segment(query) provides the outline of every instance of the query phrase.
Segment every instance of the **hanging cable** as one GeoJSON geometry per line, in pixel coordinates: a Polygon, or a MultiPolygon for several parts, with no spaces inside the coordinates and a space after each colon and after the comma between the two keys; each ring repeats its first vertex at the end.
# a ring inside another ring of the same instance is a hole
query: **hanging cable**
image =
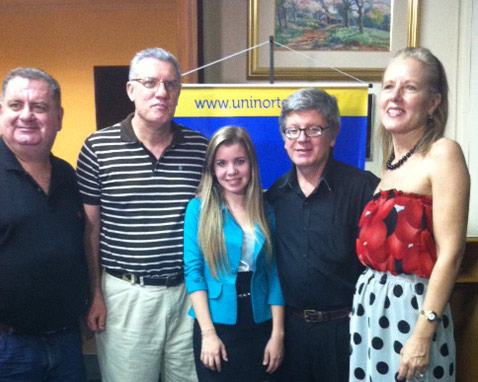
{"type": "Polygon", "coordinates": [[[328,66],[316,59],[309,56],[305,54],[288,47],[288,46],[281,44],[276,41],[274,41],[274,45],[275,44],[290,51],[294,52],[294,53],[306,58],[310,61],[312,61],[324,66],[329,69],[331,69],[341,74],[357,81],[368,86],[368,83],[357,78],[351,75],[336,68],[328,66]]]}
{"type": "Polygon", "coordinates": [[[182,76],[185,76],[200,70],[216,64],[234,57],[249,51],[260,47],[264,45],[269,44],[269,40],[264,42],[256,45],[243,50],[237,52],[233,54],[229,55],[217,60],[210,63],[197,68],[189,71],[182,74],[182,76]]]}
{"type": "MultiPolygon", "coordinates": [[[[370,87],[369,83],[361,80],[339,69],[326,65],[318,60],[303,53],[295,50],[274,40],[273,43],[278,46],[288,50],[309,60],[317,63],[327,68],[335,71],[339,73],[356,81],[366,85],[370,87]]],[[[265,45],[270,44],[270,40],[268,40],[248,48],[237,52],[202,66],[184,73],[181,76],[185,76],[200,70],[224,61],[265,45]]]]}

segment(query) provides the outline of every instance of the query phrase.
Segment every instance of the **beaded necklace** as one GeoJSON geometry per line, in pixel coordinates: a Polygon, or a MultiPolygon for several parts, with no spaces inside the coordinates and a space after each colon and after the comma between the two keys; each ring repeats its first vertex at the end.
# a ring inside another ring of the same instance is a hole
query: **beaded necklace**
{"type": "Polygon", "coordinates": [[[402,166],[415,151],[419,143],[418,141],[412,148],[412,149],[405,154],[398,162],[392,165],[392,163],[395,158],[395,154],[393,151],[386,163],[386,166],[387,170],[395,170],[402,166]]]}

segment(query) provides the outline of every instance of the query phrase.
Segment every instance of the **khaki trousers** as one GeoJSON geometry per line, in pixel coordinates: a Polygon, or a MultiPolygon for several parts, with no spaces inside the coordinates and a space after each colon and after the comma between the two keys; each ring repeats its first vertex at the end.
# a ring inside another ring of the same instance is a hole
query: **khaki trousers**
{"type": "Polygon", "coordinates": [[[106,330],[96,335],[99,362],[103,382],[158,382],[160,374],[162,382],[197,382],[194,362],[192,338],[194,320],[187,315],[190,304],[184,283],[174,287],[156,286],[142,286],[122,280],[103,272],[103,292],[107,309],[106,330]]]}

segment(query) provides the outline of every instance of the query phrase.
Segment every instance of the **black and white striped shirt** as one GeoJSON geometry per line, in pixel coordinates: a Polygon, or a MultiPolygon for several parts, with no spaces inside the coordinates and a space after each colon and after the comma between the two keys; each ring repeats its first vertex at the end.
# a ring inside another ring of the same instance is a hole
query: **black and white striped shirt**
{"type": "Polygon", "coordinates": [[[87,138],[80,152],[77,165],[78,184],[85,204],[101,205],[101,223],[100,252],[101,264],[104,268],[138,274],[138,276],[161,277],[181,273],[183,269],[183,225],[185,209],[190,199],[194,197],[200,180],[208,140],[199,133],[172,122],[173,138],[171,145],[165,150],[158,161],[136,137],[131,125],[132,114],[127,119],[106,129],[95,132],[87,138]]]}

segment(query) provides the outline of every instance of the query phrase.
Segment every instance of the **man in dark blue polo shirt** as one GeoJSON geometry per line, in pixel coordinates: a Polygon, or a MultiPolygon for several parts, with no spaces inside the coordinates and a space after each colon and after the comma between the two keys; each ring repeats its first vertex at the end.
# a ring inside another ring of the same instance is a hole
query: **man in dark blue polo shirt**
{"type": "Polygon", "coordinates": [[[63,113],[58,82],[45,72],[31,68],[20,68],[10,72],[3,81],[0,108],[0,348],[0,381],[85,381],[86,377],[81,348],[81,340],[78,326],[79,318],[86,310],[87,285],[87,272],[82,240],[84,223],[81,200],[77,191],[75,173],[71,166],[64,161],[52,155],[50,151],[61,125],[63,113]]]}
{"type": "Polygon", "coordinates": [[[267,192],[267,197],[274,209],[276,219],[277,261],[281,285],[286,304],[285,333],[285,357],[279,373],[283,382],[348,382],[349,334],[349,320],[355,283],[362,269],[355,252],[355,241],[358,222],[363,208],[370,198],[379,180],[374,175],[336,161],[331,156],[340,125],[340,116],[335,97],[316,89],[302,89],[292,94],[283,104],[280,117],[280,131],[285,143],[285,148],[293,164],[292,169],[277,180],[267,192]]]}

